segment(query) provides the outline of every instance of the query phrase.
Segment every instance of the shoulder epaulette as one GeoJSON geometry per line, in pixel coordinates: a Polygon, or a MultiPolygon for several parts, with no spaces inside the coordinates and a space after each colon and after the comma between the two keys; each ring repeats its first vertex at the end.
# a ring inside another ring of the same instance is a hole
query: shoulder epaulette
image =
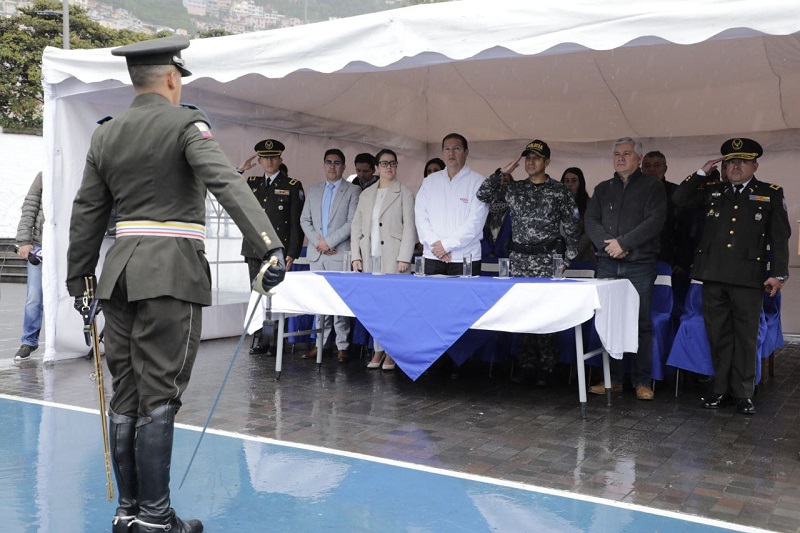
{"type": "Polygon", "coordinates": [[[772,189],[776,190],[780,190],[781,188],[781,186],[775,184],[771,184],[768,186],[772,189]]]}
{"type": "Polygon", "coordinates": [[[207,114],[202,109],[195,105],[190,103],[180,103],[180,106],[188,109],[195,110],[201,113],[205,118],[208,124],[211,125],[210,120],[207,114]]]}
{"type": "Polygon", "coordinates": [[[109,115],[102,118],[97,121],[97,124],[100,125],[113,119],[113,117],[109,115]]]}

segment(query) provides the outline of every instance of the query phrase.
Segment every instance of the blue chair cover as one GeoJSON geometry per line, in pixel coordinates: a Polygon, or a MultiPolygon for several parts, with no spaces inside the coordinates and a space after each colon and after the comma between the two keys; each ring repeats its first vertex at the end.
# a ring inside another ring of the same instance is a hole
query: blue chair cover
{"type": "Polygon", "coordinates": [[[654,380],[663,380],[666,363],[675,335],[672,319],[673,303],[673,292],[671,283],[672,277],[672,269],[670,265],[664,262],[657,262],[657,278],[652,293],[653,350],[653,355],[651,375],[654,380]]]}
{"type": "Polygon", "coordinates": [[[714,373],[710,347],[703,317],[702,304],[702,283],[693,281],[688,290],[685,305],[685,312],[680,321],[680,325],[674,339],[667,361],[668,366],[690,371],[704,375],[713,375],[714,373]]]}
{"type": "MultiPolygon", "coordinates": [[[[710,347],[703,317],[702,302],[702,282],[692,281],[688,291],[685,306],[686,313],[681,318],[681,323],[673,343],[667,362],[668,366],[691,371],[697,373],[710,376],[715,374],[710,347]]],[[[767,322],[762,311],[757,344],[757,353],[760,361],[767,329],[767,322]]],[[[761,365],[756,363],[756,384],[761,382],[761,365]]]]}
{"type": "Polygon", "coordinates": [[[782,330],[781,315],[782,292],[779,292],[774,298],[765,293],[763,299],[764,316],[767,328],[761,355],[762,358],[768,358],[775,350],[784,347],[784,342],[782,330]]]}

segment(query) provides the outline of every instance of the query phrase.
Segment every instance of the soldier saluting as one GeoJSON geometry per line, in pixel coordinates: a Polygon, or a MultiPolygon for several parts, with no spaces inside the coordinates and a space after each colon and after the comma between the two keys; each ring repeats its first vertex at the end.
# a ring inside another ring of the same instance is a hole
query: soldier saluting
{"type": "MultiPolygon", "coordinates": [[[[277,234],[286,247],[286,269],[290,269],[294,260],[300,256],[304,237],[300,221],[305,197],[303,187],[299,180],[291,178],[280,169],[282,162],[282,154],[285,149],[284,143],[274,139],[264,139],[254,146],[254,154],[238,167],[237,171],[241,174],[255,166],[255,158],[263,173],[259,176],[249,176],[246,182],[270,220],[277,234]]],[[[247,263],[251,282],[255,279],[263,262],[257,251],[245,238],[242,244],[241,253],[247,263]]],[[[274,354],[259,331],[255,334],[250,354],[274,354]]]]}
{"type": "Polygon", "coordinates": [[[672,196],[676,205],[704,209],[706,213],[703,235],[694,257],[692,277],[702,281],[703,314],[712,354],[714,369],[713,394],[701,401],[704,408],[717,409],[735,402],[737,412],[749,415],[755,414],[753,399],[757,359],[757,342],[763,290],[773,297],[779,292],[788,276],[788,242],[791,232],[783,191],[780,186],[760,181],[754,176],[764,149],[755,141],[744,137],[727,140],[721,147],[721,157],[709,161],[699,170],[685,179],[672,196]],[[706,177],[720,161],[729,181],[716,184],[706,184],[706,177]]]}
{"type": "Polygon", "coordinates": [[[104,303],[106,358],[114,382],[109,425],[111,452],[119,496],[113,531],[150,531],[201,532],[204,526],[197,520],[182,521],[170,506],[169,477],[175,416],[189,380],[200,339],[202,307],[211,304],[211,277],[204,250],[205,194],[212,192],[262,258],[275,258],[276,263],[266,268],[263,285],[266,290],[278,284],[284,277],[283,245],[257,201],[227,159],[211,133],[207,116],[197,109],[179,106],[183,76],[190,76],[179,51],[189,46],[189,39],[176,36],[115,48],[111,54],[125,57],[136,96],[128,110],[98,126],[92,138],[81,185],[73,205],[68,256],[67,288],[80,308],[86,277],[93,277],[113,200],[117,205],[116,239],[106,256],[95,297],[104,303]]]}

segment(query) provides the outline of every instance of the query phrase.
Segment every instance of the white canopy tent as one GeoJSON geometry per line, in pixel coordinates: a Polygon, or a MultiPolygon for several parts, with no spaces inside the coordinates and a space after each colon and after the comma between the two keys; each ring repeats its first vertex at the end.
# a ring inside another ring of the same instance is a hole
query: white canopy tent
{"type": "MultiPolygon", "coordinates": [[[[793,223],[798,217],[797,184],[789,179],[800,164],[800,16],[795,0],[605,1],[466,0],[414,7],[272,31],[193,41],[183,55],[194,76],[185,80],[183,100],[200,106],[210,117],[216,136],[234,165],[249,156],[256,141],[274,135],[288,145],[284,157],[292,175],[307,184],[323,180],[320,165],[324,148],[343,147],[350,162],[356,153],[390,146],[401,156],[400,179],[417,188],[426,159],[439,155],[440,138],[454,130],[470,139],[469,165],[486,174],[517,155],[530,138],[546,139],[554,152],[549,172],[557,178],[567,166],[582,166],[591,186],[611,175],[610,140],[624,136],[641,137],[647,150],[658,149],[668,155],[669,179],[676,182],[717,154],[722,141],[732,136],[753,136],[766,148],[758,176],[785,186],[793,223]]],[[[47,256],[45,283],[48,333],[46,360],[71,357],[84,352],[78,317],[64,288],[66,248],[71,201],[80,183],[84,158],[96,119],[122,112],[133,99],[125,62],[104,50],[63,50],[47,47],[43,61],[45,100],[45,206],[49,217],[44,240],[47,256]]],[[[209,233],[229,237],[230,245],[220,242],[209,255],[239,261],[235,229],[221,226],[209,233]]],[[[220,265],[217,287],[247,284],[244,265],[220,265]]],[[[784,313],[784,330],[800,332],[798,313],[784,313]]]]}

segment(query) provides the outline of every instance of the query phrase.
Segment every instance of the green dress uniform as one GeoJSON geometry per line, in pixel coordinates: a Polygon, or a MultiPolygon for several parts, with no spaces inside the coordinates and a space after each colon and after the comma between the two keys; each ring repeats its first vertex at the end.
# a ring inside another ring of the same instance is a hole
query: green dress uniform
{"type": "Polygon", "coordinates": [[[703,281],[703,313],[712,353],[715,372],[714,395],[730,395],[738,399],[753,399],[757,357],[757,341],[765,280],[770,276],[779,277],[788,276],[788,240],[791,233],[783,191],[780,186],[759,181],[753,176],[737,197],[730,183],[706,184],[706,175],[694,172],[676,190],[672,198],[678,206],[705,210],[706,216],[702,237],[696,250],[691,270],[693,278],[703,281]]]}
{"type": "MultiPolygon", "coordinates": [[[[72,297],[84,294],[84,276],[93,275],[114,199],[117,207],[117,224],[147,222],[164,223],[170,221],[200,225],[205,223],[205,198],[207,189],[220,201],[260,257],[283,245],[255,198],[229,162],[210,131],[207,117],[199,110],[173,105],[160,95],[152,93],[137,96],[128,110],[99,126],[92,137],[82,183],[73,205],[68,256],[67,288],[72,297]],[[264,232],[272,243],[268,246],[260,236],[264,232]]],[[[199,343],[202,306],[211,305],[211,277],[202,239],[171,236],[124,234],[119,231],[115,242],[107,254],[96,292],[97,299],[105,301],[107,359],[113,378],[112,410],[120,415],[145,416],[164,402],[179,407],[199,343]]]]}
{"type": "MultiPolygon", "coordinates": [[[[300,223],[300,217],[305,199],[304,190],[302,184],[299,180],[288,177],[285,173],[279,172],[268,186],[266,176],[252,176],[247,178],[246,182],[271,222],[279,238],[286,246],[285,255],[297,259],[301,253],[304,236],[300,223]]],[[[242,243],[241,254],[245,258],[249,268],[251,280],[255,278],[263,258],[245,238],[242,243]]]]}

